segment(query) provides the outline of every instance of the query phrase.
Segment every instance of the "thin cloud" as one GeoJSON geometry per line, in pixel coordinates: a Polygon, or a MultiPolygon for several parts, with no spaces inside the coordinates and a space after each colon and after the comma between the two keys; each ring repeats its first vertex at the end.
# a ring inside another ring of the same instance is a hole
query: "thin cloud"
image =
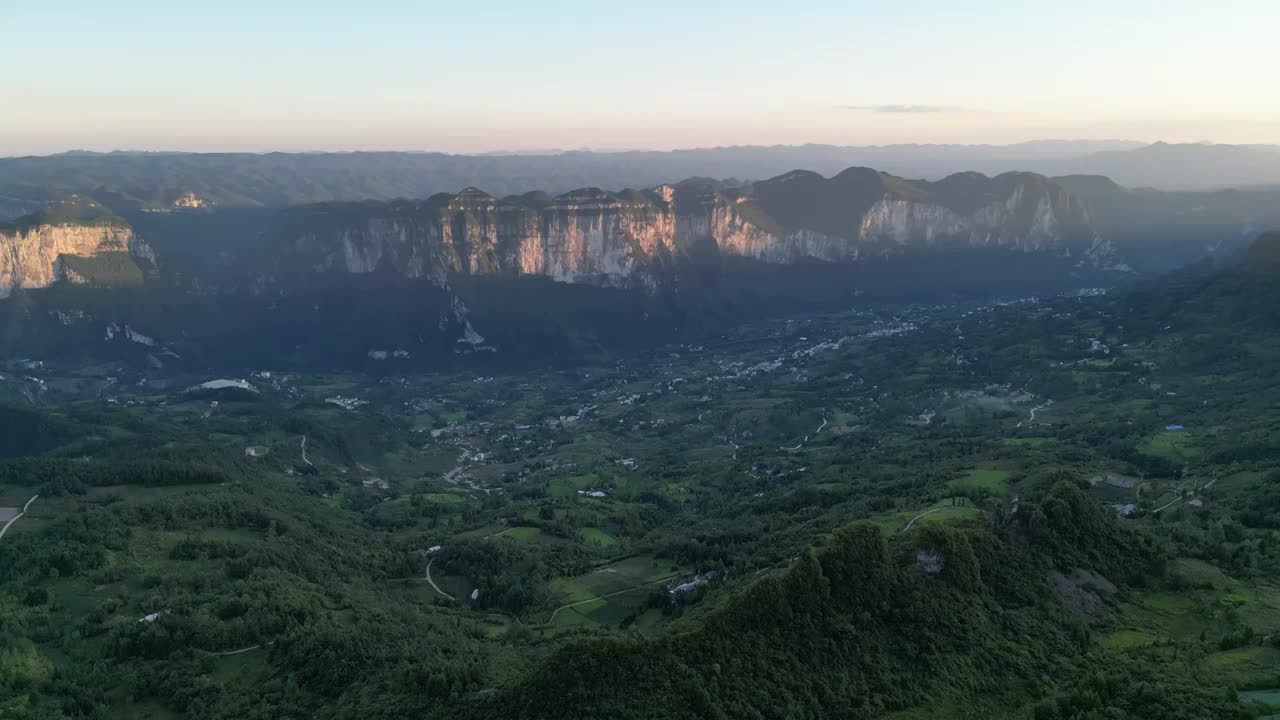
{"type": "Polygon", "coordinates": [[[869,105],[846,105],[835,105],[833,109],[842,110],[894,114],[958,113],[979,112],[972,109],[959,106],[933,105],[901,104],[869,105]]]}

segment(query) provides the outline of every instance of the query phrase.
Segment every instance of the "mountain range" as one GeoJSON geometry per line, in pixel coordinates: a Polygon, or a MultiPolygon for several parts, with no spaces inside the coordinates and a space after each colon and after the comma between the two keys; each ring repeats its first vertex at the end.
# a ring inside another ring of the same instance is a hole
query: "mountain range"
{"type": "MultiPolygon", "coordinates": [[[[546,276],[558,281],[609,286],[652,285],[659,270],[704,245],[717,253],[781,264],[815,260],[846,264],[868,256],[984,248],[1089,256],[1100,263],[1110,250],[1091,228],[1088,212],[1072,195],[1051,180],[1031,173],[1008,173],[991,179],[976,173],[957,174],[938,182],[910,181],[866,168],[850,168],[829,179],[810,171],[794,171],[763,182],[729,187],[704,179],[612,193],[593,187],[554,196],[539,191],[499,199],[474,187],[417,201],[326,203],[296,207],[275,213],[243,269],[255,277],[337,272],[350,274],[391,273],[403,278],[443,278],[445,274],[546,276]]],[[[154,250],[122,219],[94,201],[81,198],[23,218],[0,236],[8,249],[0,269],[0,293],[47,286],[59,278],[86,284],[104,284],[104,278],[85,273],[72,278],[54,268],[109,256],[155,263],[154,250]]],[[[180,214],[194,225],[206,216],[198,212],[180,214]]]]}
{"type": "Polygon", "coordinates": [[[1198,190],[1232,188],[1269,187],[1280,185],[1280,146],[1262,145],[1232,145],[1201,143],[1182,144],[1157,143],[1144,147],[1129,149],[1109,149],[1077,157],[1048,161],[1040,166],[1053,175],[1088,174],[1104,175],[1125,186],[1171,190],[1198,190]]]}
{"type": "Polygon", "coordinates": [[[593,186],[554,195],[543,190],[499,197],[474,187],[417,200],[326,202],[280,208],[224,206],[187,190],[163,209],[133,207],[108,190],[63,196],[0,228],[0,298],[0,326],[8,353],[101,355],[149,362],[270,362],[360,364],[398,349],[418,362],[476,362],[479,351],[518,350],[522,360],[572,356],[601,347],[706,337],[741,319],[772,313],[817,310],[876,300],[908,301],[1053,293],[1124,283],[1214,254],[1226,254],[1280,221],[1279,191],[1165,192],[1127,189],[1104,177],[958,173],[936,181],[911,180],[862,166],[826,177],[810,170],[791,171],[760,182],[729,182],[700,178],[613,193],[593,186]]]}
{"type": "Polygon", "coordinates": [[[576,152],[509,155],[460,155],[400,152],[224,154],[109,152],[73,153],[40,157],[0,158],[0,219],[17,217],[68,194],[91,195],[117,212],[211,205],[223,207],[279,207],[316,202],[425,197],[473,185],[501,196],[539,190],[559,194],[588,186],[611,190],[655,186],[695,176],[758,181],[802,167],[830,176],[852,166],[873,167],[903,177],[937,180],[959,172],[975,171],[993,175],[1015,169],[1049,175],[1104,174],[1124,186],[1184,190],[1280,186],[1280,150],[1273,146],[1251,146],[1075,141],[1043,141],[1013,145],[902,145],[859,147],[821,145],[713,148],[671,151],[576,152]]]}
{"type": "Polygon", "coordinates": [[[695,180],[638,191],[607,192],[593,187],[555,196],[538,192],[498,199],[476,188],[430,197],[427,201],[306,206],[283,214],[268,243],[278,248],[283,267],[318,272],[369,273],[381,269],[411,278],[441,273],[543,275],[559,281],[624,286],[677,257],[687,254],[707,240],[716,252],[778,264],[814,260],[849,263],[868,255],[924,249],[987,247],[1032,251],[1090,252],[1099,248],[1085,209],[1067,192],[1042,176],[1016,172],[991,178],[975,174],[955,175],[937,183],[911,182],[866,168],[850,168],[829,179],[809,171],[794,171],[760,183],[727,189],[695,180]]]}

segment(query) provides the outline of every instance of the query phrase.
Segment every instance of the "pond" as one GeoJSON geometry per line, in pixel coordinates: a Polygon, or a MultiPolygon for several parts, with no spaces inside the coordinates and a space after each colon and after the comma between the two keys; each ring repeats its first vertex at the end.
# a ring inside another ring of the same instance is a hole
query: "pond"
{"type": "MultiPolygon", "coordinates": [[[[1273,706],[1280,711],[1280,688],[1276,688],[1278,689],[1242,691],[1238,693],[1239,699],[1243,702],[1258,702],[1273,706]]],[[[1264,716],[1259,720],[1280,720],[1280,714],[1264,716]]]]}

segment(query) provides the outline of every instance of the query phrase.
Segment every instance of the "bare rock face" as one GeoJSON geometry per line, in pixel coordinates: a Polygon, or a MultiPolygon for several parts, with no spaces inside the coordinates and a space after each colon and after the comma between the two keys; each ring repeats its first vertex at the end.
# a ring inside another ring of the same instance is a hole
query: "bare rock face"
{"type": "Polygon", "coordinates": [[[990,178],[969,172],[934,183],[911,182],[858,167],[830,179],[800,170],[758,184],[724,190],[705,180],[616,193],[586,187],[554,198],[542,192],[497,199],[474,187],[422,201],[318,205],[291,210],[276,232],[282,268],[366,274],[380,269],[405,277],[435,277],[450,273],[545,276],[563,282],[621,286],[641,281],[653,265],[709,240],[723,254],[749,257],[773,263],[792,263],[809,259],[846,263],[864,256],[920,248],[996,247],[1031,252],[1084,252],[1099,245],[1083,207],[1051,180],[1024,172],[990,178]]]}
{"type": "Polygon", "coordinates": [[[863,216],[858,235],[865,241],[879,240],[899,245],[951,245],[979,247],[1000,247],[1025,251],[1047,251],[1075,245],[1084,247],[1093,238],[1087,215],[1082,206],[1061,189],[1041,177],[1025,173],[1002,176],[983,183],[984,178],[969,183],[989,186],[980,189],[936,188],[954,179],[920,185],[933,186],[925,200],[887,196],[872,205],[863,216]]]}
{"type": "Polygon", "coordinates": [[[171,207],[175,209],[204,209],[212,206],[211,202],[191,191],[188,191],[181,194],[171,203],[171,207]]]}
{"type": "Polygon", "coordinates": [[[1069,576],[1058,572],[1050,573],[1049,578],[1053,585],[1055,593],[1069,610],[1081,616],[1092,616],[1104,609],[1108,598],[1117,592],[1116,586],[1100,574],[1081,568],[1075,568],[1069,576]]]}
{"type": "Polygon", "coordinates": [[[92,258],[107,253],[117,253],[147,264],[154,264],[155,258],[151,248],[135,236],[130,228],[122,223],[88,224],[22,224],[0,229],[0,297],[8,297],[15,289],[47,287],[57,281],[86,282],[88,278],[66,262],[66,258],[92,258]]]}
{"type": "Polygon", "coordinates": [[[916,569],[923,574],[931,576],[936,576],[941,574],[945,570],[946,564],[945,559],[936,551],[922,548],[917,550],[917,556],[916,569]]]}

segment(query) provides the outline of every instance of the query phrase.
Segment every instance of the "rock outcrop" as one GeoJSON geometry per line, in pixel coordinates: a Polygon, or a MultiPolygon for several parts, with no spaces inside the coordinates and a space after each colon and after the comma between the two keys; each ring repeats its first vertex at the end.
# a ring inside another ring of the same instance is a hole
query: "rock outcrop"
{"type": "Polygon", "coordinates": [[[1028,173],[1012,173],[992,178],[969,172],[936,182],[910,182],[868,169],[854,168],[829,179],[800,170],[754,185],[725,189],[710,181],[690,181],[643,190],[612,193],[590,187],[555,197],[536,192],[499,199],[474,188],[417,201],[320,204],[288,210],[273,234],[282,270],[355,273],[385,271],[406,277],[442,277],[448,273],[538,275],[566,282],[625,285],[642,279],[654,265],[710,240],[720,253],[786,264],[808,259],[836,262],[920,248],[997,247],[1030,252],[1086,250],[1097,245],[1086,210],[1067,192],[1044,177],[1028,173]]]}
{"type": "Polygon", "coordinates": [[[122,265],[140,275],[138,264],[154,265],[155,257],[150,247],[134,235],[132,229],[122,221],[60,222],[41,222],[39,216],[31,216],[31,220],[21,219],[13,225],[0,227],[0,298],[9,296],[16,289],[45,287],[59,281],[85,283],[93,281],[90,269],[83,263],[75,263],[76,259],[112,259],[111,265],[116,273],[122,265]]]}

